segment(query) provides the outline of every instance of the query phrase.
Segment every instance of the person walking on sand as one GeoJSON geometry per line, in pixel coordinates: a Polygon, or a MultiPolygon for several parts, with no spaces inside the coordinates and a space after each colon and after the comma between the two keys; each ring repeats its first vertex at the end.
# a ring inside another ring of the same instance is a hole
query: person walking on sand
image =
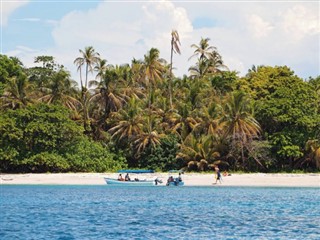
{"type": "Polygon", "coordinates": [[[220,170],[218,166],[219,165],[215,165],[215,169],[214,167],[216,175],[216,180],[215,184],[217,184],[218,180],[221,184],[221,175],[220,170]]]}

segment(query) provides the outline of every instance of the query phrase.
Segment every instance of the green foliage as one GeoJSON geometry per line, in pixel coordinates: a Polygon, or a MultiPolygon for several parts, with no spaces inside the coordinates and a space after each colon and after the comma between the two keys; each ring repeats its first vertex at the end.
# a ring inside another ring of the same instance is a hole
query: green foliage
{"type": "Polygon", "coordinates": [[[238,78],[237,76],[237,72],[235,72],[225,71],[211,77],[208,79],[210,80],[213,87],[218,91],[223,94],[224,94],[227,92],[231,92],[234,88],[235,83],[238,78]]]}
{"type": "Polygon", "coordinates": [[[293,160],[303,156],[302,149],[308,139],[315,137],[315,133],[319,131],[320,115],[318,109],[319,98],[316,92],[312,81],[309,83],[305,82],[294,74],[287,66],[277,67],[260,66],[238,82],[238,87],[243,89],[249,93],[255,100],[256,110],[256,115],[257,119],[261,125],[267,139],[269,139],[272,145],[272,151],[277,156],[280,166],[291,165],[293,160]]]}
{"type": "Polygon", "coordinates": [[[181,169],[184,165],[184,161],[181,159],[176,159],[176,155],[178,150],[178,146],[177,143],[178,141],[176,137],[170,135],[165,138],[161,140],[161,145],[156,147],[155,149],[148,148],[144,151],[139,160],[139,168],[145,168],[158,170],[162,171],[166,171],[174,169],[181,169]]]}
{"type": "Polygon", "coordinates": [[[41,153],[33,155],[27,158],[23,159],[23,160],[17,167],[26,172],[65,172],[70,171],[71,167],[67,159],[57,153],[41,152],[41,153]]]}
{"type": "Polygon", "coordinates": [[[317,115],[317,98],[315,92],[311,86],[298,77],[287,67],[258,67],[257,71],[249,73],[246,77],[238,82],[240,88],[245,89],[256,101],[256,112],[257,118],[264,130],[270,133],[281,131],[283,127],[288,125],[300,128],[308,129],[315,127],[319,120],[319,115],[317,115]]]}
{"type": "Polygon", "coordinates": [[[101,145],[100,143],[91,141],[85,137],[81,137],[77,139],[74,145],[70,146],[65,156],[70,165],[70,171],[77,172],[97,172],[116,171],[126,167],[125,158],[114,154],[109,152],[109,150],[101,145]]]}
{"type": "Polygon", "coordinates": [[[302,156],[303,154],[300,147],[294,144],[294,142],[290,136],[281,134],[280,133],[278,134],[274,134],[271,138],[272,145],[273,145],[278,155],[283,158],[297,158],[302,156]]]}
{"type": "Polygon", "coordinates": [[[315,144],[309,151],[303,146],[310,141],[320,141],[320,77],[310,78],[307,82],[301,79],[287,66],[253,66],[245,77],[239,79],[236,72],[230,72],[223,63],[222,58],[215,48],[208,44],[209,38],[202,38],[199,45],[193,44],[194,54],[199,59],[191,69],[190,75],[175,79],[173,87],[167,79],[171,77],[170,67],[160,56],[160,52],[153,47],[140,61],[134,59],[131,65],[115,66],[108,64],[91,46],[79,51],[81,55],[74,61],[80,74],[81,90],[77,89],[66,70],[55,62],[52,56],[39,56],[35,58],[36,67],[25,69],[19,59],[0,55],[0,171],[10,172],[21,172],[114,171],[127,166],[131,167],[150,168],[163,171],[182,168],[192,161],[197,169],[204,169],[217,160],[222,166],[222,161],[228,162],[233,170],[265,171],[290,170],[301,168],[313,170],[320,169],[320,149],[315,144]],[[89,73],[96,74],[96,80],[88,82],[89,73]],[[104,140],[104,145],[100,144],[97,140],[104,140]],[[90,140],[88,136],[92,137],[95,141],[90,140]],[[111,135],[108,140],[107,132],[111,135]]]}
{"type": "Polygon", "coordinates": [[[20,60],[14,57],[9,57],[5,55],[1,55],[0,53],[0,83],[6,83],[8,78],[14,77],[15,76],[19,76],[23,71],[22,62],[21,64],[20,60]]]}
{"type": "Polygon", "coordinates": [[[116,170],[124,166],[124,159],[111,154],[108,149],[101,146],[101,144],[89,141],[86,137],[82,135],[83,128],[79,126],[69,118],[69,111],[63,107],[52,105],[39,104],[30,106],[25,109],[14,110],[9,110],[0,116],[0,149],[1,171],[16,172],[39,172],[94,171],[99,172],[116,170]]]}

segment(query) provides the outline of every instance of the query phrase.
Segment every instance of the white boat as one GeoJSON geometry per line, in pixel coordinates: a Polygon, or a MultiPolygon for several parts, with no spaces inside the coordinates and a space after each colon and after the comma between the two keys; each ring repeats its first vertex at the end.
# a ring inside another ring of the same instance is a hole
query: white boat
{"type": "Polygon", "coordinates": [[[158,185],[156,179],[154,180],[141,180],[137,181],[133,180],[127,181],[119,181],[118,179],[108,178],[104,178],[106,183],[109,185],[114,185],[131,186],[149,186],[158,185]]]}
{"type": "Polygon", "coordinates": [[[125,181],[124,179],[122,180],[121,180],[114,178],[109,178],[105,177],[104,179],[106,183],[106,184],[110,185],[127,186],[154,186],[158,185],[162,183],[162,181],[156,177],[150,178],[146,178],[141,175],[142,174],[147,174],[154,173],[154,171],[152,170],[121,170],[117,172],[120,174],[124,173],[129,174],[134,174],[135,177],[134,178],[131,176],[130,180],[125,181]]]}

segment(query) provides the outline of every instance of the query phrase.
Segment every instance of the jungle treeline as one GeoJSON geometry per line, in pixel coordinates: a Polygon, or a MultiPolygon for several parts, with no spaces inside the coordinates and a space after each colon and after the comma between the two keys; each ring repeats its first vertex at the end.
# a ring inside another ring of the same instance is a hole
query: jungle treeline
{"type": "Polygon", "coordinates": [[[56,62],[54,56],[36,56],[34,67],[25,67],[18,58],[0,54],[0,172],[100,172],[115,171],[122,168],[154,169],[158,171],[166,171],[172,169],[183,169],[187,171],[210,171],[215,164],[230,171],[265,172],[319,171],[320,165],[320,76],[303,79],[296,75],[293,70],[286,66],[252,66],[244,77],[228,69],[216,47],[212,46],[209,38],[202,38],[199,43],[191,46],[195,53],[190,58],[190,70],[182,77],[176,77],[173,73],[175,56],[180,53],[180,43],[178,33],[172,30],[171,39],[167,46],[171,48],[170,60],[161,59],[159,49],[152,48],[140,59],[132,59],[131,63],[120,65],[111,64],[91,46],[85,47],[74,59],[74,64],[79,73],[77,81],[71,79],[68,69],[56,62]]]}

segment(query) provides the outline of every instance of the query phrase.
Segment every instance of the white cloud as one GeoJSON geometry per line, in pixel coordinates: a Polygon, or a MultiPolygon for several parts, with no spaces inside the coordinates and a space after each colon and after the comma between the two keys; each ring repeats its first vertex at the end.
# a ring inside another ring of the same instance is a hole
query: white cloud
{"type": "Polygon", "coordinates": [[[248,25],[249,31],[251,31],[253,33],[254,37],[259,38],[265,37],[270,34],[271,30],[272,32],[273,27],[270,23],[264,20],[259,16],[255,14],[253,14],[248,17],[248,25]]]}
{"type": "MultiPolygon", "coordinates": [[[[129,8],[127,3],[116,3],[104,2],[98,5],[97,9],[92,9],[86,12],[75,11],[68,14],[62,18],[53,31],[53,36],[58,48],[64,48],[65,51],[76,50],[76,54],[72,55],[74,60],[79,54],[77,49],[82,49],[86,46],[92,46],[105,58],[112,64],[116,64],[129,63],[134,58],[140,59],[152,47],[159,48],[161,57],[169,60],[170,51],[171,29],[177,29],[183,42],[185,38],[189,38],[193,28],[184,8],[175,7],[172,2],[164,1],[154,3],[130,3],[129,8]]],[[[71,65],[72,61],[64,64],[70,68],[77,68],[71,65]]]]}
{"type": "Polygon", "coordinates": [[[55,57],[58,63],[65,65],[72,73],[74,79],[79,79],[72,61],[79,56],[79,50],[87,46],[91,46],[112,64],[130,63],[133,57],[139,59],[152,47],[159,48],[161,57],[169,61],[170,49],[171,30],[175,29],[179,32],[181,39],[181,55],[174,55],[174,61],[175,73],[179,76],[188,73],[188,68],[195,63],[196,59],[188,61],[194,49],[190,48],[191,43],[199,43],[202,36],[211,38],[210,44],[217,47],[226,65],[232,70],[239,71],[243,76],[252,65],[286,65],[292,68],[299,76],[304,77],[319,75],[319,9],[317,4],[313,3],[299,4],[287,2],[283,3],[274,2],[264,3],[251,3],[209,2],[203,3],[191,2],[186,3],[165,1],[147,2],[140,2],[102,2],[95,8],[84,11],[74,11],[67,14],[55,24],[52,35],[56,45],[43,51],[37,55],[51,55],[55,57]],[[209,28],[194,29],[191,22],[198,17],[213,19],[216,25],[209,28]]]}
{"type": "Polygon", "coordinates": [[[12,13],[18,8],[24,5],[28,4],[29,1],[25,0],[27,1],[22,1],[2,2],[1,0],[1,26],[5,26],[7,25],[7,21],[11,13],[12,13]]]}
{"type": "Polygon", "coordinates": [[[41,20],[38,18],[23,18],[19,19],[15,19],[13,20],[18,21],[33,22],[38,22],[41,20]]]}
{"type": "Polygon", "coordinates": [[[295,38],[295,40],[299,40],[307,36],[319,34],[320,32],[320,23],[319,8],[314,9],[305,7],[300,5],[296,5],[286,11],[283,16],[282,25],[287,34],[295,38]]]}

